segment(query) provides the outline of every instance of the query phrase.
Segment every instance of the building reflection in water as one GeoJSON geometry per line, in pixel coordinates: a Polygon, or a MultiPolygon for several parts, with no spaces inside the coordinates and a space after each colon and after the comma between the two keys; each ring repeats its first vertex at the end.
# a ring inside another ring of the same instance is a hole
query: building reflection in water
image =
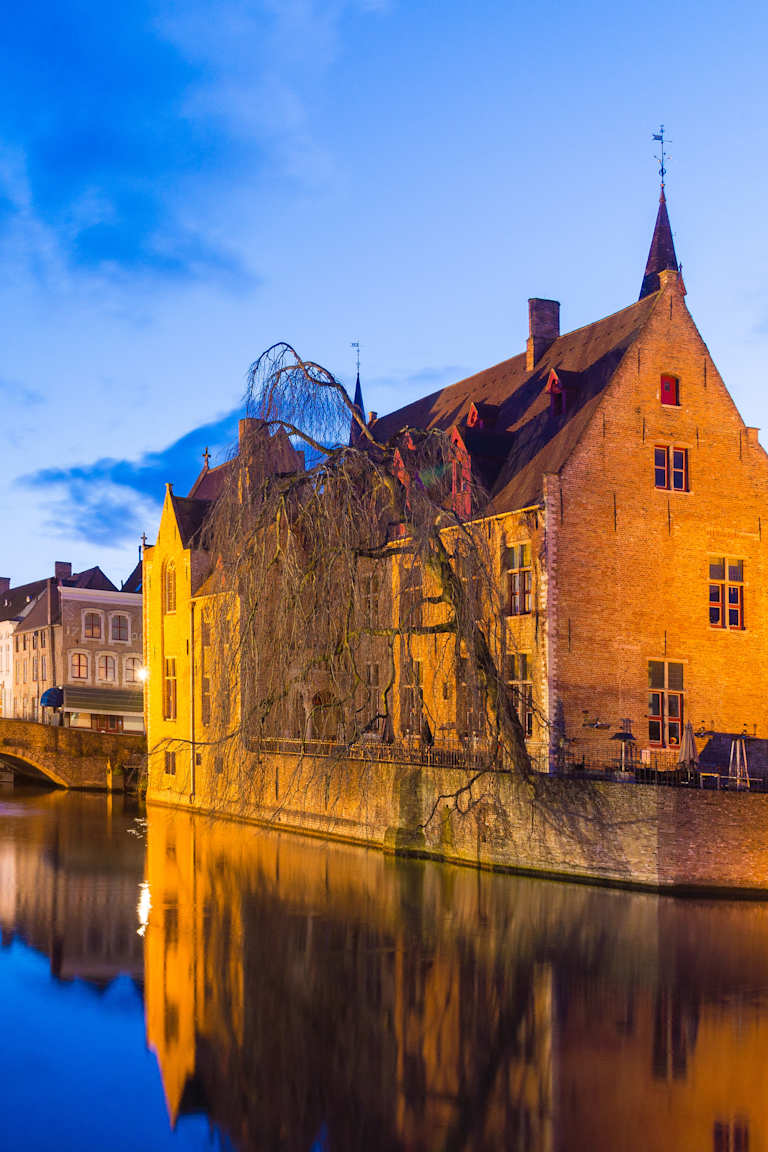
{"type": "Polygon", "coordinates": [[[103,797],[85,795],[74,797],[58,792],[27,798],[12,821],[4,821],[0,847],[0,926],[6,946],[17,934],[26,944],[49,957],[52,975],[63,980],[82,979],[103,989],[120,974],[129,974],[140,988],[143,982],[143,942],[136,936],[136,898],[144,867],[144,838],[127,833],[134,828],[134,813],[126,810],[121,799],[105,803],[103,797]]]}
{"type": "Polygon", "coordinates": [[[202,1110],[237,1149],[515,1149],[550,1152],[566,1149],[713,1149],[718,1152],[768,1148],[768,1104],[763,1104],[763,1065],[768,1048],[768,911],[760,904],[685,902],[438,866],[160,809],[150,810],[147,869],[152,905],[145,937],[147,1034],[160,1062],[171,1120],[202,1110]]]}

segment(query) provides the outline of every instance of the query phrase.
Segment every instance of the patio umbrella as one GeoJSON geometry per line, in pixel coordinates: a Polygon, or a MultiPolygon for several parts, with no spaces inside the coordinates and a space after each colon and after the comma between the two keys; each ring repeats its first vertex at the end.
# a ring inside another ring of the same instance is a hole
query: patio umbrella
{"type": "Polygon", "coordinates": [[[694,768],[698,761],[698,755],[695,742],[693,727],[690,719],[684,726],[683,734],[678,757],[678,764],[694,768]]]}
{"type": "Polygon", "coordinates": [[[635,738],[630,732],[620,731],[609,737],[613,741],[621,741],[621,767],[623,772],[625,770],[626,760],[626,753],[627,745],[631,743],[636,743],[635,738]]]}

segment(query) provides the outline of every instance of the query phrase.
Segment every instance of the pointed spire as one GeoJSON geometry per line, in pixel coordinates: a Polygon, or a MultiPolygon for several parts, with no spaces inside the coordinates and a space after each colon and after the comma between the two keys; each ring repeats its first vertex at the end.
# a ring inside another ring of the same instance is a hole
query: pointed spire
{"type": "MultiPolygon", "coordinates": [[[[363,421],[365,421],[365,413],[360,378],[359,368],[358,366],[356,381],[356,385],[354,397],[354,405],[363,421]]],[[[356,420],[352,417],[351,421],[349,441],[349,446],[355,446],[361,438],[361,430],[356,420]]]]}
{"type": "Polygon", "coordinates": [[[659,207],[639,299],[658,291],[660,286],[659,273],[664,270],[679,271],[667,208],[663,183],[662,182],[659,207]]]}

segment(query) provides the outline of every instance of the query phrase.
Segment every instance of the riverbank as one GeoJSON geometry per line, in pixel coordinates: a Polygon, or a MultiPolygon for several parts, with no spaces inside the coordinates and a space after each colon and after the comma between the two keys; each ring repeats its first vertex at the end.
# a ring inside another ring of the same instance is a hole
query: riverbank
{"type": "Polygon", "coordinates": [[[259,761],[246,757],[236,780],[224,774],[198,778],[194,791],[178,777],[151,778],[146,800],[376,848],[399,855],[414,855],[477,867],[676,894],[768,898],[768,796],[601,781],[577,781],[536,774],[527,782],[514,775],[358,760],[273,754],[259,761]]]}

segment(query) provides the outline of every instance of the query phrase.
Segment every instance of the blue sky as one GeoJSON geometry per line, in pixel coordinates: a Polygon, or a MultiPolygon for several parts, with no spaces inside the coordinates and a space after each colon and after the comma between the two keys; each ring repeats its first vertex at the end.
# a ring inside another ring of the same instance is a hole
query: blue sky
{"type": "Polygon", "coordinates": [[[523,349],[529,295],[560,298],[564,330],[624,307],[637,297],[656,210],[658,187],[651,134],[663,120],[669,133],[668,204],[693,314],[748,424],[768,427],[763,368],[768,346],[767,227],[764,206],[766,110],[763,76],[768,15],[755,2],[624,5],[585,0],[577,4],[396,0],[145,0],[109,6],[90,0],[44,0],[7,10],[0,47],[0,395],[3,451],[0,455],[0,572],[18,583],[50,573],[55,559],[71,560],[76,569],[98,563],[117,581],[129,574],[141,532],[154,536],[165,480],[187,491],[207,443],[220,459],[235,434],[248,365],[267,345],[285,339],[350,383],[355,366],[350,341],[361,341],[365,404],[381,412],[523,349]]]}

